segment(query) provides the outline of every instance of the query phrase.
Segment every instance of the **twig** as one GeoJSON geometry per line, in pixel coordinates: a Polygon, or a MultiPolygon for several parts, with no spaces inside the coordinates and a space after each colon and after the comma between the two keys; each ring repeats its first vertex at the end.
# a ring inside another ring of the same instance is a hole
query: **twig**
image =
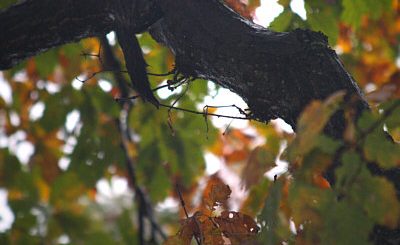
{"type": "MultiPolygon", "coordinates": [[[[181,192],[178,185],[176,185],[176,190],[178,194],[180,201],[180,203],[185,213],[187,219],[189,219],[190,218],[186,209],[185,203],[181,192]]],[[[197,220],[195,215],[193,215],[193,217],[196,223],[198,229],[201,235],[201,233],[202,233],[200,228],[200,224],[198,224],[198,220],[197,220]]],[[[200,245],[202,244],[194,234],[194,237],[198,245],[200,245]]],[[[201,236],[202,238],[202,235],[201,236]]]]}
{"type": "Polygon", "coordinates": [[[187,212],[184,200],[181,192],[178,185],[176,185],[176,190],[178,194],[180,201],[180,203],[185,213],[187,219],[188,218],[189,218],[188,212],[187,212]]]}
{"type": "MultiPolygon", "coordinates": [[[[108,69],[105,69],[101,70],[91,73],[86,79],[82,80],[77,77],[75,78],[79,81],[84,83],[85,82],[91,79],[99,74],[107,72],[115,72],[124,73],[128,73],[128,71],[126,70],[120,70],[108,69]]],[[[166,73],[156,74],[158,73],[149,73],[148,71],[147,75],[152,76],[160,76],[160,77],[164,76],[168,76],[174,74],[175,70],[175,67],[174,70],[170,71],[166,73]]],[[[85,53],[82,55],[91,56],[95,56],[99,59],[101,64],[103,64],[101,56],[100,56],[96,54],[85,54],[85,53]]],[[[163,86],[166,87],[167,87],[167,85],[163,86]]]]}
{"type": "Polygon", "coordinates": [[[400,105],[400,100],[396,100],[389,108],[385,110],[383,114],[381,115],[379,119],[374,122],[369,128],[361,132],[361,133],[358,139],[358,142],[362,141],[367,135],[373,131],[387,119],[400,105]]]}
{"type": "Polygon", "coordinates": [[[256,121],[263,122],[259,120],[250,116],[249,117],[245,117],[231,116],[219,114],[213,113],[206,113],[194,110],[183,108],[170,106],[170,105],[160,103],[160,107],[164,107],[172,109],[186,112],[198,115],[200,115],[205,116],[203,115],[215,116],[219,118],[227,118],[245,120],[254,120],[256,121]]]}
{"type": "MultiPolygon", "coordinates": [[[[144,237],[145,231],[144,218],[147,218],[150,222],[152,229],[152,234],[155,230],[165,241],[166,236],[157,223],[153,215],[152,205],[137,182],[135,165],[129,153],[127,144],[133,143],[129,130],[127,120],[129,118],[129,114],[132,108],[132,103],[128,103],[128,101],[124,101],[121,105],[121,114],[119,118],[116,118],[116,123],[122,138],[121,142],[121,146],[125,155],[127,172],[130,182],[130,187],[135,191],[135,199],[138,203],[139,233],[139,240],[140,244],[145,244],[144,237]]],[[[120,66],[119,62],[115,57],[110,46],[104,36],[100,39],[104,47],[104,61],[103,65],[109,64],[113,69],[109,71],[114,71],[114,76],[117,81],[119,88],[124,96],[127,96],[126,86],[127,82],[123,76],[120,76],[120,72],[116,72],[120,66]]]]}
{"type": "MultiPolygon", "coordinates": [[[[182,99],[184,95],[185,95],[189,88],[190,84],[190,82],[193,80],[188,79],[186,80],[185,78],[184,82],[188,84],[187,85],[184,91],[175,99],[171,105],[173,108],[177,102],[181,99],[182,99]]],[[[171,131],[173,135],[175,135],[175,131],[172,124],[173,123],[172,120],[171,112],[172,110],[170,107],[168,110],[168,124],[171,131]]]]}

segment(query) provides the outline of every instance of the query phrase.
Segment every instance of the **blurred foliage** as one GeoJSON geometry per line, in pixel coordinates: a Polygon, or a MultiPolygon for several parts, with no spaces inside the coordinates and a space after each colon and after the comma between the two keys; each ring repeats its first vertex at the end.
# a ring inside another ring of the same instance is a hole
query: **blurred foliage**
{"type": "MultiPolygon", "coordinates": [[[[393,228],[400,224],[400,206],[393,183],[383,177],[371,175],[367,165],[372,163],[384,169],[400,168],[400,145],[392,143],[384,132],[383,127],[396,142],[400,142],[400,72],[399,68],[400,6],[397,0],[305,0],[307,19],[303,19],[290,8],[291,0],[280,0],[283,10],[270,25],[271,30],[288,31],[298,28],[308,28],[326,33],[332,47],[337,51],[349,72],[355,77],[371,106],[356,123],[348,123],[343,140],[332,139],[322,133],[323,125],[338,108],[345,108],[340,92],[327,100],[311,102],[300,118],[297,135],[282,130],[274,123],[266,125],[251,121],[246,129],[226,128],[220,132],[201,116],[179,111],[158,110],[137,100],[128,116],[129,127],[133,141],[125,148],[121,147],[123,138],[117,122],[121,116],[121,108],[114,99],[122,95],[111,71],[103,72],[82,83],[75,78],[86,80],[94,73],[103,70],[97,55],[101,49],[99,41],[93,38],[53,49],[2,73],[4,83],[12,89],[11,101],[0,97],[0,187],[7,191],[8,204],[14,216],[12,227],[0,233],[0,244],[138,244],[138,208],[133,201],[135,194],[127,188],[124,193],[114,194],[116,180],[123,180],[132,188],[127,169],[127,156],[135,163],[137,184],[143,188],[154,205],[165,200],[185,201],[190,216],[186,217],[182,208],[176,209],[156,208],[155,218],[171,236],[165,244],[186,244],[194,237],[221,244],[222,237],[229,238],[233,244],[239,244],[251,234],[242,227],[254,227],[253,218],[261,230],[258,236],[250,235],[261,244],[295,243],[302,244],[369,244],[369,234],[374,224],[381,224],[393,228]],[[205,173],[204,152],[211,153],[221,161],[222,170],[210,176],[205,173]],[[335,170],[336,184],[331,187],[322,175],[335,159],[341,159],[342,165],[335,170]],[[265,177],[265,172],[275,168],[277,162],[287,162],[287,170],[274,180],[265,177]],[[232,196],[228,200],[226,185],[233,174],[238,180],[235,187],[231,182],[232,196]],[[216,202],[224,210],[221,216],[213,214],[216,202]],[[105,183],[111,193],[106,193],[100,183],[105,183]],[[110,90],[101,88],[102,83],[111,85],[110,90]],[[27,144],[34,148],[31,155],[27,144]],[[182,197],[175,192],[177,186],[182,197]],[[180,226],[179,218],[185,218],[180,226]]],[[[156,43],[147,32],[138,36],[151,73],[166,73],[173,68],[174,59],[170,51],[156,43]]],[[[172,104],[187,88],[187,92],[178,102],[179,107],[196,110],[210,90],[207,81],[196,80],[172,92],[161,101],[165,104],[172,104]]],[[[225,0],[231,7],[250,20],[260,1],[225,0]]],[[[150,76],[152,87],[158,86],[172,77],[150,76]]],[[[118,45],[110,42],[117,58],[123,63],[122,53],[118,45]]],[[[1,9],[16,1],[1,1],[1,9]]]]}

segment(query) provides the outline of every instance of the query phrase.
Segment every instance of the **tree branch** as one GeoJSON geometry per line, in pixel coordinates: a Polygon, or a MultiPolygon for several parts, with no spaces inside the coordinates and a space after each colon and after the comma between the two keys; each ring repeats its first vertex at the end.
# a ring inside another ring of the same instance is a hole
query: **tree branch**
{"type": "MultiPolygon", "coordinates": [[[[147,218],[151,225],[151,233],[157,233],[164,239],[166,239],[166,235],[155,220],[153,213],[153,208],[149,199],[137,182],[135,165],[133,159],[129,154],[128,145],[133,143],[127,122],[133,103],[130,101],[123,101],[121,104],[121,116],[115,121],[119,130],[121,138],[121,146],[125,154],[127,172],[128,174],[130,187],[135,191],[135,199],[138,205],[139,233],[139,244],[146,244],[144,237],[145,232],[144,219],[147,218]]],[[[114,78],[117,82],[120,91],[123,96],[128,96],[128,92],[126,85],[128,84],[124,77],[117,71],[121,70],[120,63],[116,58],[106,38],[103,36],[100,40],[103,50],[104,70],[110,69],[117,70],[114,73],[114,78]]]]}
{"type": "MultiPolygon", "coordinates": [[[[115,29],[116,19],[122,14],[114,7],[117,6],[116,1],[102,0],[26,0],[0,12],[0,70],[8,69],[15,65],[22,60],[28,57],[36,55],[51,48],[64,44],[78,41],[84,38],[103,35],[115,29]]],[[[128,6],[135,6],[134,11],[123,19],[132,19],[130,28],[135,34],[144,31],[153,23],[160,18],[162,13],[155,3],[155,0],[117,0],[128,9],[133,9],[128,6]]]]}
{"type": "MultiPolygon", "coordinates": [[[[156,40],[168,46],[174,53],[176,57],[176,66],[186,76],[198,77],[211,80],[241,96],[245,100],[254,116],[264,122],[278,117],[282,118],[295,129],[298,116],[308,103],[314,99],[324,99],[338,90],[345,90],[348,94],[347,99],[353,96],[357,97],[356,111],[359,113],[369,107],[363,99],[360,91],[353,79],[346,71],[335,53],[328,45],[326,37],[322,34],[306,30],[297,30],[286,33],[276,33],[261,27],[241,17],[227,7],[219,0],[198,1],[194,0],[165,0],[160,2],[163,13],[163,18],[151,27],[151,33],[156,40]]],[[[344,120],[343,113],[336,113],[327,125],[326,131],[329,135],[340,138],[344,129],[344,120]]]]}

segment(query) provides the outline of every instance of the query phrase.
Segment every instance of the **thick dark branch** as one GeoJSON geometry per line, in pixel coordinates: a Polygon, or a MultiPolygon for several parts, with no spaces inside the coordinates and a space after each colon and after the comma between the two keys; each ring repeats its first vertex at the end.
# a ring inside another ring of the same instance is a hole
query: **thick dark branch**
{"type": "Polygon", "coordinates": [[[142,51],[137,39],[134,34],[130,31],[128,27],[119,27],[117,30],[117,36],[125,58],[126,67],[134,88],[136,90],[140,93],[142,99],[150,102],[158,107],[158,102],[152,92],[148,78],[146,69],[147,65],[143,57],[142,51]]]}
{"type": "MultiPolygon", "coordinates": [[[[346,90],[349,95],[355,95],[359,100],[356,107],[359,112],[368,107],[362,98],[360,91],[350,75],[346,72],[334,51],[329,48],[326,38],[323,34],[304,30],[298,30],[288,33],[278,33],[267,30],[244,19],[228,8],[218,0],[162,0],[160,4],[164,13],[164,18],[151,28],[153,37],[171,48],[176,56],[176,64],[178,69],[187,76],[199,77],[212,80],[238,94],[246,101],[255,117],[265,121],[278,117],[282,118],[295,128],[298,116],[308,103],[314,99],[322,99],[339,90],[346,90]]],[[[340,137],[344,128],[343,114],[339,113],[327,124],[326,132],[335,137],[340,137]]]]}
{"type": "MultiPolygon", "coordinates": [[[[0,12],[0,70],[7,69],[26,58],[60,45],[67,43],[78,41],[83,38],[102,35],[114,29],[116,21],[120,14],[119,9],[115,9],[116,1],[104,0],[27,0],[0,12]]],[[[126,6],[126,9],[134,9],[130,6],[135,6],[133,13],[129,13],[129,16],[123,19],[132,19],[130,29],[137,33],[144,31],[150,25],[161,17],[161,11],[155,4],[153,0],[119,0],[120,4],[126,6]]]]}

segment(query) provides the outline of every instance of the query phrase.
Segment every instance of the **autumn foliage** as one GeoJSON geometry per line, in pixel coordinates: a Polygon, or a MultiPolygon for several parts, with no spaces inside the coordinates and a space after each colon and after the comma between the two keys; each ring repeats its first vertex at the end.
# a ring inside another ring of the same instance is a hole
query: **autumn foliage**
{"type": "MultiPolygon", "coordinates": [[[[165,74],[149,76],[152,88],[159,88],[155,94],[162,103],[187,110],[157,109],[139,100],[115,100],[125,96],[124,83],[129,97],[137,94],[127,86],[128,75],[123,71],[105,71],[104,58],[105,47],[109,47],[120,65],[124,63],[122,52],[112,33],[106,38],[92,38],[53,49],[0,74],[0,87],[11,89],[9,98],[0,92],[0,188],[7,197],[7,204],[0,207],[0,216],[5,218],[5,209],[13,216],[8,226],[0,231],[0,244],[138,244],[145,241],[151,244],[372,244],[386,244],[371,233],[378,228],[399,235],[400,219],[400,68],[398,42],[400,35],[400,5],[398,0],[347,0],[305,1],[306,20],[299,16],[290,6],[291,0],[278,0],[282,10],[268,27],[275,31],[289,31],[299,28],[308,28],[325,33],[348,71],[354,76],[371,108],[356,119],[350,103],[345,103],[343,90],[324,100],[316,100],[309,104],[298,119],[296,133],[282,128],[282,123],[276,120],[268,124],[252,121],[241,127],[232,126],[230,121],[220,128],[214,127],[212,116],[192,114],[186,110],[202,112],[205,96],[217,96],[221,88],[201,79],[173,86],[166,81],[173,81],[174,56],[170,51],[153,40],[148,32],[138,35],[151,74],[165,74]],[[332,115],[341,110],[345,112],[346,124],[343,137],[338,139],[324,135],[324,128],[332,115]],[[207,173],[206,167],[218,165],[217,172],[207,173]],[[206,165],[205,155],[214,157],[206,165]],[[329,169],[334,174],[327,176],[329,169]]],[[[261,1],[225,0],[231,8],[251,21],[261,1]]],[[[233,104],[227,100],[226,105],[217,105],[208,112],[219,113],[218,107],[233,104]]],[[[0,10],[16,1],[0,2],[0,10]]]]}

